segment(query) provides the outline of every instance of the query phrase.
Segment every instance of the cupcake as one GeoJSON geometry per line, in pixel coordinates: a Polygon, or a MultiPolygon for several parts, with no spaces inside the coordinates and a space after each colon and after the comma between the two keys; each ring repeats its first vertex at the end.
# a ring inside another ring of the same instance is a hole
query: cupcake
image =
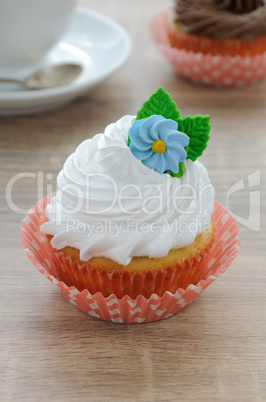
{"type": "Polygon", "coordinates": [[[253,1],[243,0],[236,1],[230,0],[177,0],[173,9],[163,11],[152,19],[149,26],[152,37],[159,49],[169,60],[178,73],[187,79],[204,84],[223,86],[242,86],[263,79],[266,75],[266,4],[264,0],[253,1]]]}
{"type": "Polygon", "coordinates": [[[237,243],[237,229],[232,218],[214,199],[214,191],[206,169],[197,159],[207,147],[210,129],[210,115],[182,116],[175,103],[163,88],[159,88],[142,106],[135,116],[125,116],[105,128],[104,132],[82,142],[73,154],[69,156],[57,178],[58,189],[56,193],[47,197],[34,206],[25,219],[22,226],[23,246],[31,251],[29,256],[38,269],[59,288],[69,301],[82,310],[96,317],[117,322],[149,322],[171,315],[187,305],[230,264],[236,253],[237,243]]]}
{"type": "Polygon", "coordinates": [[[220,55],[225,56],[254,56],[258,54],[263,54],[266,50],[266,3],[262,0],[255,1],[251,0],[241,0],[237,1],[229,0],[177,0],[174,12],[169,15],[168,26],[169,39],[171,46],[195,52],[200,52],[204,54],[220,55]]]}
{"type": "Polygon", "coordinates": [[[214,191],[204,166],[196,160],[207,146],[210,128],[210,116],[188,116],[181,118],[179,110],[165,90],[159,88],[134,116],[124,116],[115,123],[107,126],[104,132],[84,141],[67,160],[58,176],[58,191],[45,210],[46,220],[39,229],[47,235],[52,247],[76,263],[67,271],[64,266],[58,267],[58,277],[68,285],[74,285],[80,290],[86,288],[93,294],[99,291],[106,297],[113,293],[120,297],[128,295],[135,299],[140,293],[149,298],[154,292],[160,296],[166,291],[174,292],[180,287],[185,288],[191,283],[198,283],[204,265],[200,263],[212,242],[214,235],[214,225],[211,220],[214,204],[214,191]]]}

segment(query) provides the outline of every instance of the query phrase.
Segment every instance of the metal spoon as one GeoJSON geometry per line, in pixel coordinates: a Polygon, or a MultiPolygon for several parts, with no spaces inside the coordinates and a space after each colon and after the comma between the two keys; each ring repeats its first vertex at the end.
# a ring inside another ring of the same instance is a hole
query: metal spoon
{"type": "Polygon", "coordinates": [[[6,82],[13,83],[17,83],[22,85],[30,89],[45,89],[60,86],[66,85],[70,83],[76,79],[80,74],[82,70],[81,66],[77,64],[68,63],[66,64],[61,64],[49,66],[44,67],[34,73],[24,80],[9,79],[7,78],[0,79],[0,83],[6,82]]]}

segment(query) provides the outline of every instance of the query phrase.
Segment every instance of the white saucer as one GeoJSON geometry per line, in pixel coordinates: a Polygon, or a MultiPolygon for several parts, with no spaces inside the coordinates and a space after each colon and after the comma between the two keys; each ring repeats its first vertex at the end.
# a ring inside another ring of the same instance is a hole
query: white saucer
{"type": "Polygon", "coordinates": [[[43,90],[28,90],[18,85],[10,84],[0,84],[0,115],[20,115],[40,112],[56,108],[73,100],[103,80],[117,69],[125,62],[129,55],[131,50],[131,42],[129,36],[121,26],[112,20],[98,13],[79,7],[78,7],[71,26],[68,32],[61,41],[46,57],[40,65],[44,65],[60,63],[65,61],[70,62],[75,62],[81,63],[84,69],[82,73],[75,81],[68,85],[60,87],[43,90]]]}

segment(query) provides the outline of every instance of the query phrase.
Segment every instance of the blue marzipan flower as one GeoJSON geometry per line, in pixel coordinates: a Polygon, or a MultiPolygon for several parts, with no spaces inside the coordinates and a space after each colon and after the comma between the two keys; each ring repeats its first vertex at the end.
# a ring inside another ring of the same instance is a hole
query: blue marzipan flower
{"type": "Polygon", "coordinates": [[[160,115],[152,115],[146,119],[136,120],[129,129],[129,146],[133,155],[143,163],[143,164],[161,174],[168,170],[172,171],[174,173],[178,173],[179,169],[179,163],[184,161],[188,154],[184,148],[189,144],[189,137],[185,134],[177,130],[178,124],[175,120],[167,119],[160,115]]]}

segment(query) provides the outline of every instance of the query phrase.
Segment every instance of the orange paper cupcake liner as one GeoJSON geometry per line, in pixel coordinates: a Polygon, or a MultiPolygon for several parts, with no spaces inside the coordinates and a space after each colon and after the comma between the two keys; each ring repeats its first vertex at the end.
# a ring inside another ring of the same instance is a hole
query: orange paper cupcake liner
{"type": "Polygon", "coordinates": [[[58,280],[62,281],[68,286],[74,286],[80,291],[87,289],[92,295],[100,291],[105,298],[114,293],[119,299],[127,295],[134,299],[140,294],[148,299],[154,292],[161,297],[167,290],[173,293],[179,288],[185,288],[190,284],[196,284],[198,281],[204,268],[207,251],[200,253],[195,257],[185,261],[181,264],[177,263],[164,269],[154,270],[149,270],[145,272],[137,272],[133,273],[125,268],[123,271],[112,270],[111,272],[106,269],[96,267],[86,263],[81,264],[80,261],[74,260],[67,256],[62,252],[52,247],[50,242],[46,235],[40,232],[40,225],[47,220],[44,211],[48,199],[42,200],[32,208],[39,213],[33,218],[28,231],[28,238],[32,240],[32,245],[29,244],[29,248],[34,249],[36,243],[35,234],[37,230],[39,232],[38,243],[40,252],[38,258],[40,263],[47,268],[47,262],[50,257],[50,264],[53,268],[53,273],[58,280]],[[40,240],[42,240],[42,248],[40,245],[40,240]]]}
{"type": "Polygon", "coordinates": [[[124,273],[129,290],[133,289],[139,295],[135,298],[128,295],[118,294],[121,288],[121,277],[106,273],[100,275],[98,270],[89,273],[92,283],[92,288],[91,292],[84,287],[87,273],[83,275],[77,274],[78,264],[51,247],[50,243],[46,236],[39,231],[40,224],[43,222],[44,208],[51,198],[51,194],[35,205],[29,212],[23,220],[21,233],[23,246],[27,251],[28,256],[37,269],[56,285],[67,299],[80,310],[92,316],[106,320],[121,323],[138,323],[155,321],[177,313],[192,301],[229,266],[238,253],[239,237],[237,225],[231,215],[216,201],[214,212],[212,217],[215,224],[215,237],[207,252],[199,258],[198,264],[202,264],[202,269],[197,270],[193,264],[186,272],[187,265],[179,273],[184,276],[184,288],[180,288],[172,292],[163,290],[163,283],[175,287],[178,276],[168,272],[158,275],[151,276],[151,271],[145,275],[137,274],[132,277],[128,272],[124,273]],[[141,293],[145,288],[144,283],[155,286],[151,289],[159,289],[161,294],[153,293],[148,297],[141,293]],[[93,286],[98,289],[101,284],[103,292],[99,291],[94,293],[93,286]],[[105,293],[109,286],[110,295],[105,293]],[[60,279],[61,273],[66,280],[60,279]],[[195,283],[189,282],[192,277],[195,283]]]}
{"type": "Polygon", "coordinates": [[[160,51],[169,61],[178,74],[196,83],[226,87],[241,86],[256,82],[266,77],[266,36],[261,37],[251,43],[238,40],[224,41],[220,42],[205,38],[200,38],[180,32],[178,34],[169,27],[169,14],[171,10],[167,9],[154,16],[151,20],[149,26],[149,30],[153,41],[160,51]]]}
{"type": "MultiPolygon", "coordinates": [[[[54,250],[53,262],[56,273],[56,278],[63,281],[67,286],[74,286],[80,291],[87,289],[92,295],[100,291],[105,298],[114,293],[120,299],[126,295],[134,299],[141,294],[148,299],[154,292],[161,297],[167,290],[173,293],[180,287],[186,288],[190,284],[196,284],[200,277],[204,268],[204,262],[208,253],[202,253],[197,257],[183,263],[162,270],[154,271],[150,270],[144,273],[140,272],[132,273],[125,269],[123,273],[116,271],[109,272],[106,270],[94,268],[90,268],[89,264],[84,264],[80,266],[77,261],[72,261],[70,257],[66,257],[61,251],[54,250]]],[[[52,253],[49,249],[52,246],[47,242],[47,252],[52,253]]],[[[47,259],[41,261],[43,266],[47,263],[47,259]]]]}
{"type": "Polygon", "coordinates": [[[254,56],[258,54],[263,54],[266,50],[266,35],[263,35],[252,40],[231,39],[223,40],[217,40],[205,37],[202,37],[186,33],[179,29],[178,25],[175,25],[168,20],[172,12],[170,10],[165,16],[165,27],[169,39],[169,43],[172,47],[186,50],[187,51],[200,52],[204,54],[220,55],[225,56],[254,56]]]}

